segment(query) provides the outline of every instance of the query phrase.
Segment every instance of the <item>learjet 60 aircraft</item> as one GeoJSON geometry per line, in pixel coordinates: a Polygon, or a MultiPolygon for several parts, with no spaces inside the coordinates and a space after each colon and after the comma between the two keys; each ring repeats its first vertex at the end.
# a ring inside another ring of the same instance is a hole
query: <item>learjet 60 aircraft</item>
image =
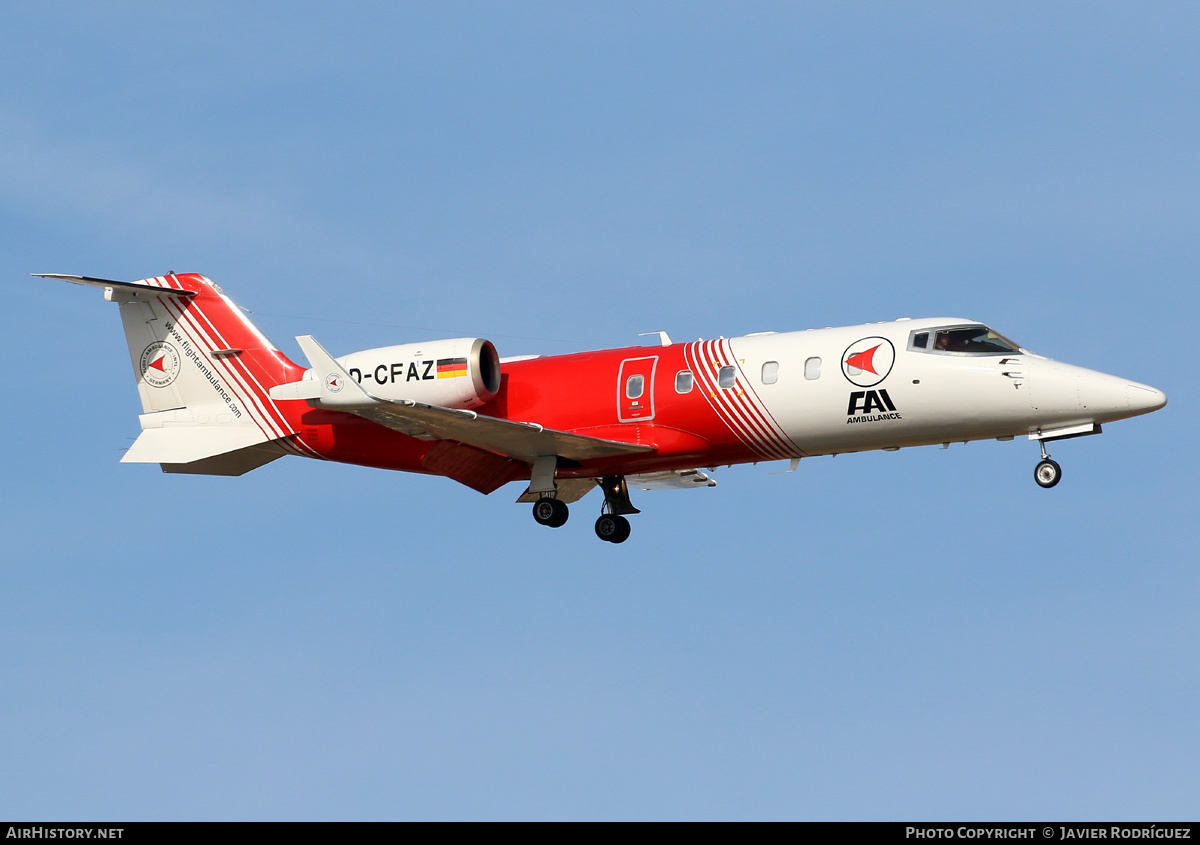
{"type": "Polygon", "coordinates": [[[1045,489],[1058,484],[1062,470],[1046,451],[1046,442],[1100,433],[1102,424],[1162,409],[1167,397],[1156,388],[1037,356],[983,324],[958,318],[906,319],[857,326],[674,343],[661,331],[660,344],[554,356],[501,358],[492,343],[482,338],[458,338],[375,348],[334,358],[311,335],[296,338],[310,367],[294,364],[263,335],[215,283],[200,274],[172,274],[131,282],[54,274],[36,274],[102,289],[106,300],[118,303],[143,409],[140,435],[121,461],[160,464],[165,472],[238,476],[287,454],[448,477],[486,495],[512,481],[529,482],[517,501],[531,503],[536,522],[556,528],[568,521],[568,507],[598,485],[604,498],[594,530],[602,539],[619,544],[629,537],[630,490],[716,486],[702,467],[787,459],[794,470],[802,457],[1026,436],[1042,445],[1034,480],[1045,489]]]}

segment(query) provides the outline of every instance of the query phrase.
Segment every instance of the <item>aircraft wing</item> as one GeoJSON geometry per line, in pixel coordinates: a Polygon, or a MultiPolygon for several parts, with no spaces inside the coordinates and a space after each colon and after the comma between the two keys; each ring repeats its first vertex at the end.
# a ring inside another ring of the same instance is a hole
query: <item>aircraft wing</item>
{"type": "Polygon", "coordinates": [[[532,463],[540,456],[555,455],[574,460],[583,460],[653,451],[653,447],[591,437],[545,428],[537,424],[517,422],[477,414],[471,411],[457,410],[414,402],[393,402],[379,399],[379,404],[352,411],[358,415],[403,433],[423,439],[452,440],[492,452],[532,463]]]}
{"type": "Polygon", "coordinates": [[[350,412],[407,435],[427,440],[450,440],[533,464],[539,457],[554,455],[573,460],[583,460],[653,451],[653,447],[585,436],[546,428],[535,423],[525,423],[481,415],[469,410],[459,410],[410,401],[390,401],[372,395],[363,388],[310,335],[296,338],[312,367],[311,378],[273,387],[270,391],[271,398],[316,400],[320,407],[350,412]]]}

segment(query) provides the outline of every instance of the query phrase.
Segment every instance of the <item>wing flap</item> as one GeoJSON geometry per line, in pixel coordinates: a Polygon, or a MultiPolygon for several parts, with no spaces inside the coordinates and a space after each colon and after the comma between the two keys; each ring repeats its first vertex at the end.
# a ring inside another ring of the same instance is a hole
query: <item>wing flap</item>
{"type": "Polygon", "coordinates": [[[627,476],[626,480],[629,487],[646,490],[691,489],[701,487],[715,487],[717,483],[707,474],[697,469],[689,470],[674,470],[639,474],[627,476]]]}

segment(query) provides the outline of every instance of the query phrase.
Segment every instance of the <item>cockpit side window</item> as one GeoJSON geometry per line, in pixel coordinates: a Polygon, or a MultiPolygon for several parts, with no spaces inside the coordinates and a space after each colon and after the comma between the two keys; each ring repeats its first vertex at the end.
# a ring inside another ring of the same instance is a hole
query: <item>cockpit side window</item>
{"type": "Polygon", "coordinates": [[[1020,353],[1019,347],[998,333],[984,326],[974,326],[939,330],[935,333],[933,351],[980,354],[1020,353]]]}
{"type": "Polygon", "coordinates": [[[981,325],[955,326],[925,331],[913,331],[910,335],[908,350],[926,352],[960,354],[992,355],[999,354],[1020,354],[1022,350],[1018,345],[992,329],[981,325]]]}

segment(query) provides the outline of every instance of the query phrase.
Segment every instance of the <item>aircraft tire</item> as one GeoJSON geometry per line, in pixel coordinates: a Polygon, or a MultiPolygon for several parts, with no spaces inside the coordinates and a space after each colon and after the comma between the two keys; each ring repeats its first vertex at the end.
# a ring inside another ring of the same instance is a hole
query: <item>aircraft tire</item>
{"type": "Polygon", "coordinates": [[[616,518],[619,527],[617,535],[612,538],[611,542],[618,544],[625,542],[629,538],[631,531],[631,525],[625,517],[617,515],[616,518]]]}
{"type": "Polygon", "coordinates": [[[595,527],[596,534],[600,539],[617,544],[624,542],[629,536],[631,532],[631,527],[628,521],[621,515],[603,514],[597,519],[595,527]]]}
{"type": "Polygon", "coordinates": [[[534,503],[532,511],[534,518],[539,524],[554,528],[560,527],[567,522],[569,515],[569,508],[564,502],[548,497],[541,497],[534,503]]]}
{"type": "Polygon", "coordinates": [[[1038,463],[1035,469],[1035,480],[1038,485],[1044,488],[1051,488],[1058,484],[1061,479],[1062,473],[1060,465],[1056,462],[1050,459],[1045,459],[1038,463]]]}

